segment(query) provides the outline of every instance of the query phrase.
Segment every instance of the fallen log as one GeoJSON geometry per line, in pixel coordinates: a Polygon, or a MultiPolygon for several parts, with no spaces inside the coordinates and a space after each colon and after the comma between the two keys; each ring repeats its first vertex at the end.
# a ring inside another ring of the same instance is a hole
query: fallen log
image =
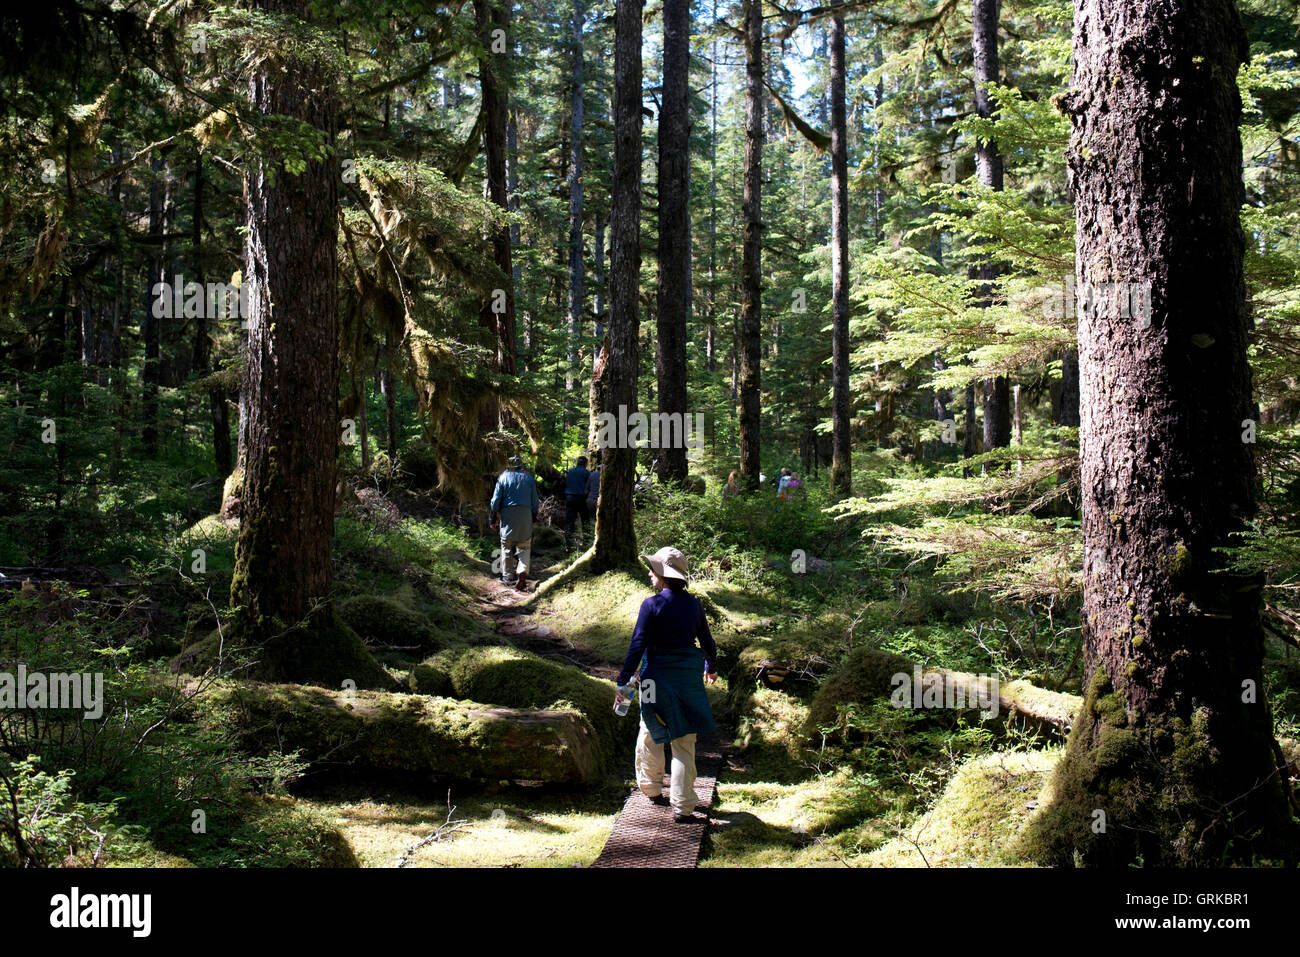
{"type": "Polygon", "coordinates": [[[222,681],[202,696],[201,710],[210,710],[216,720],[233,721],[242,746],[256,753],[298,751],[308,762],[345,764],[362,770],[403,771],[460,779],[544,781],[549,783],[592,784],[600,774],[595,732],[581,713],[560,709],[534,710],[491,706],[424,695],[368,691],[334,691],[311,686],[222,681]]]}
{"type": "Polygon", "coordinates": [[[806,731],[814,737],[821,728],[837,725],[837,706],[877,698],[889,698],[899,707],[966,709],[992,711],[995,696],[998,714],[1012,713],[1067,734],[1082,701],[1079,696],[1042,689],[1024,680],[1002,683],[992,678],[941,668],[923,668],[903,656],[870,648],[859,648],[854,650],[823,682],[810,707],[806,731]]]}

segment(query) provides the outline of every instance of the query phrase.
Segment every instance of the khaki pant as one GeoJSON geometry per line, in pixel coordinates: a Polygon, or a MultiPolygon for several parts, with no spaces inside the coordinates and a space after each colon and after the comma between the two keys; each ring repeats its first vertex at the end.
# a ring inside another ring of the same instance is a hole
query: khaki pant
{"type": "MultiPolygon", "coordinates": [[[[692,733],[671,741],[672,761],[669,799],[671,805],[676,812],[689,815],[693,813],[699,801],[693,786],[696,776],[695,752],[696,734],[692,733]]],[[[643,718],[640,724],[640,730],[635,753],[635,767],[638,785],[643,794],[650,799],[661,795],[665,761],[663,745],[653,740],[643,718]]]]}

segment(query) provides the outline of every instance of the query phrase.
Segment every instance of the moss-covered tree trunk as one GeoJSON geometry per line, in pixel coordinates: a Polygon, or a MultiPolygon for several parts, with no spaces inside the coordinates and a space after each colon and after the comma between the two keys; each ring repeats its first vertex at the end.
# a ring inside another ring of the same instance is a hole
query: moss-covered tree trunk
{"type": "Polygon", "coordinates": [[[1073,132],[1068,158],[1077,204],[1077,283],[1084,294],[1079,319],[1084,557],[1086,696],[1055,784],[1058,797],[1029,835],[1041,859],[1056,863],[1202,865],[1297,858],[1297,831],[1293,804],[1263,691],[1259,583],[1228,573],[1222,553],[1255,510],[1254,446],[1242,442],[1242,421],[1253,414],[1239,211],[1243,199],[1237,70],[1248,48],[1233,0],[1075,0],[1073,85],[1062,106],[1072,116],[1073,132]],[[1151,315],[1133,315],[1119,300],[1149,283],[1151,315]]]}
{"type": "MultiPolygon", "coordinates": [[[[360,687],[372,683],[374,664],[357,635],[338,623],[329,604],[337,454],[339,441],[336,295],[337,161],[334,155],[307,161],[301,172],[289,172],[282,151],[270,149],[251,165],[245,183],[247,202],[246,281],[249,285],[246,452],[241,521],[231,599],[239,608],[232,639],[256,653],[255,675],[274,680],[316,681],[333,684],[351,677],[360,687]]],[[[289,116],[311,125],[332,151],[337,128],[333,78],[321,64],[290,58],[281,65],[272,61],[255,75],[249,87],[253,110],[264,116],[289,116]]],[[[308,19],[308,0],[260,0],[261,10],[308,19]]]]}
{"type": "MultiPolygon", "coordinates": [[[[641,174],[641,80],[642,76],[641,19],[643,0],[618,0],[615,16],[615,148],[611,195],[610,244],[610,316],[608,334],[608,358],[602,374],[604,399],[603,410],[618,420],[621,406],[628,417],[637,409],[639,306],[641,174]]],[[[636,564],[636,544],[632,518],[636,450],[619,440],[603,450],[592,569],[597,571],[636,564]]]]}

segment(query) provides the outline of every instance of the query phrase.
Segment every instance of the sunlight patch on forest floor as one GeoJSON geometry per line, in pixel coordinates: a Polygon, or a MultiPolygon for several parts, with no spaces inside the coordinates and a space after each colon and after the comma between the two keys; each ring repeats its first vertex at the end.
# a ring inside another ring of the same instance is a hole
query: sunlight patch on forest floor
{"type": "MultiPolygon", "coordinates": [[[[590,794],[533,794],[516,789],[495,794],[487,793],[458,797],[453,792],[451,822],[446,835],[410,852],[406,867],[565,867],[589,865],[596,857],[607,839],[623,797],[607,788],[590,794]],[[460,821],[464,822],[457,830],[450,830],[460,821]]],[[[308,803],[335,820],[363,867],[394,867],[410,848],[448,822],[447,802],[392,791],[372,796],[358,787],[312,798],[308,803]]]]}

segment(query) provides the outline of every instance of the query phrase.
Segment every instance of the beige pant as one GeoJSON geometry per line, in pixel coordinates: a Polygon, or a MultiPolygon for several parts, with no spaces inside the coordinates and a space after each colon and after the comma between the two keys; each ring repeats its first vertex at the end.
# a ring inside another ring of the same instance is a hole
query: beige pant
{"type": "MultiPolygon", "coordinates": [[[[675,812],[691,815],[699,801],[693,787],[696,776],[695,752],[696,734],[693,733],[671,740],[672,762],[669,799],[675,812]]],[[[661,795],[665,761],[663,745],[653,740],[643,718],[640,724],[640,730],[635,753],[635,767],[638,786],[645,796],[652,798],[661,795]]]]}

